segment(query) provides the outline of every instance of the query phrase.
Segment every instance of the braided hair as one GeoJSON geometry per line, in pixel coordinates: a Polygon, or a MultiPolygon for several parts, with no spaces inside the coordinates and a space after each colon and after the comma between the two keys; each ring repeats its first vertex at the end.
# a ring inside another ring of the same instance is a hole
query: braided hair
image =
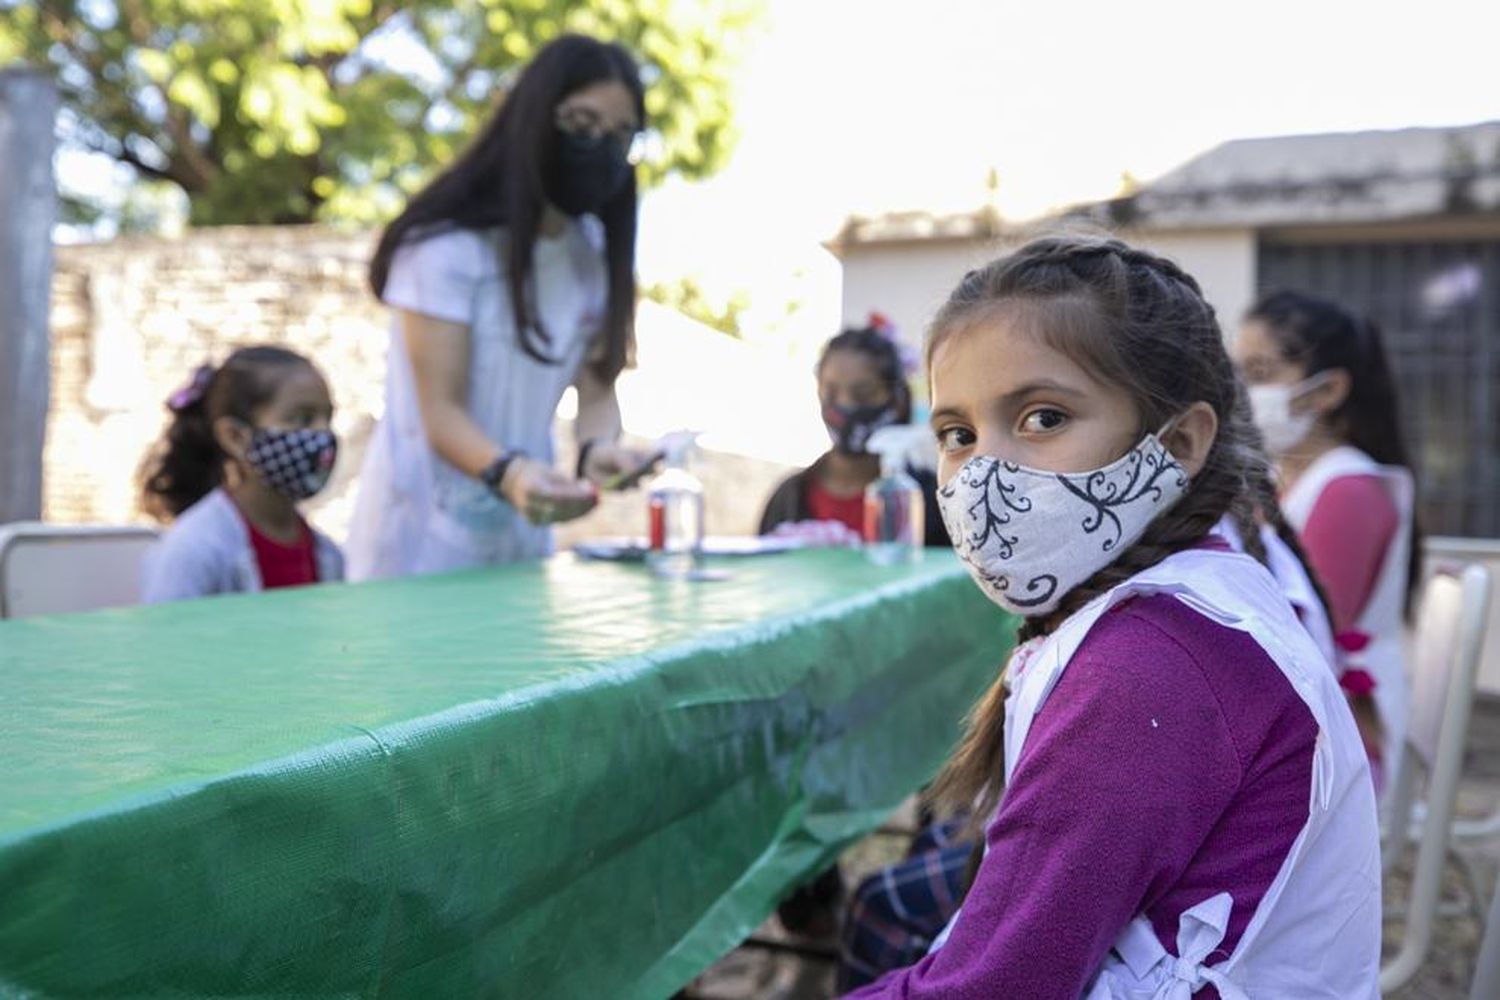
{"type": "MultiPolygon", "coordinates": [[[[1102,382],[1126,388],[1136,405],[1140,436],[1161,426],[1196,402],[1208,402],[1218,419],[1218,433],[1184,497],[1157,517],[1133,546],[1066,595],[1055,613],[1023,622],[1021,640],[1044,635],[1085,604],[1169,556],[1204,539],[1226,514],[1237,529],[1248,554],[1266,562],[1259,525],[1268,523],[1306,566],[1301,546],[1280,512],[1270,463],[1251,417],[1246,391],[1229,358],[1215,313],[1195,280],[1172,261],[1112,238],[1059,236],[1040,238],[964,277],[932,322],[926,348],[929,365],[937,347],[1001,310],[1024,310],[1045,345],[1069,357],[1102,382]]],[[[998,803],[1003,762],[1004,681],[998,679],[970,714],[962,742],[934,787],[934,799],[958,811],[972,807],[976,832],[998,803]]]]}

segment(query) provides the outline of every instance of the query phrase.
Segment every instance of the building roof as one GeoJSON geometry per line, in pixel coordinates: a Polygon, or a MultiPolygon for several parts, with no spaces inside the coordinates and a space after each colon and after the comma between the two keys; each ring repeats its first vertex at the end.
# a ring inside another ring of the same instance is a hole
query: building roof
{"type": "Polygon", "coordinates": [[[1151,229],[1356,224],[1500,212],[1500,121],[1461,127],[1404,129],[1233,140],[1206,152],[1132,194],[1063,212],[1062,217],[1151,229]]]}
{"type": "Polygon", "coordinates": [[[1075,207],[1024,225],[1004,224],[992,207],[948,216],[912,211],[849,220],[829,246],[838,255],[852,246],[952,240],[989,239],[1059,222],[1080,222],[1145,229],[1256,228],[1363,224],[1458,216],[1500,215],[1500,120],[1467,126],[1317,134],[1234,140],[1223,143],[1130,194],[1075,207]]]}
{"type": "Polygon", "coordinates": [[[948,241],[962,242],[993,239],[1000,235],[1003,227],[999,214],[993,206],[987,206],[971,211],[947,214],[918,211],[892,212],[870,217],[852,216],[845,221],[838,234],[824,245],[838,257],[853,246],[886,245],[948,241]]]}

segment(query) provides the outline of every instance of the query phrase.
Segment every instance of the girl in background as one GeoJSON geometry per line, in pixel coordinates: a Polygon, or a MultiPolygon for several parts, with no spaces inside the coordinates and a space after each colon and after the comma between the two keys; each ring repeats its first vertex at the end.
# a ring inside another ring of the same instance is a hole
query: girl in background
{"type": "Polygon", "coordinates": [[[1410,696],[1401,637],[1420,567],[1420,537],[1415,519],[1413,467],[1400,432],[1398,395],[1378,329],[1333,302],[1296,292],[1279,292],[1261,299],[1248,313],[1234,345],[1237,361],[1247,383],[1255,419],[1279,467],[1282,507],[1327,595],[1341,662],[1341,682],[1349,695],[1375,763],[1377,783],[1392,772],[1406,727],[1410,696]]]}
{"type": "Polygon", "coordinates": [[[161,445],[148,461],[143,490],[146,510],[172,526],[146,559],[142,597],[147,603],[343,580],[343,559],[337,547],[300,517],[296,504],[315,495],[329,480],[337,454],[337,440],[331,428],[333,405],[327,383],[307,358],[279,347],[263,346],[238,349],[219,367],[204,366],[167,403],[174,416],[161,445]]]}
{"type": "MultiPolygon", "coordinates": [[[[907,381],[919,364],[900,343],[894,328],[881,314],[873,313],[866,326],[847,328],[825,344],[816,369],[817,385],[824,420],[833,446],[811,466],[790,476],[775,489],[764,510],[760,527],[761,534],[788,534],[831,544],[855,544],[863,537],[864,490],[880,476],[880,457],[867,449],[870,438],[881,427],[910,423],[913,405],[907,381]]],[[[910,466],[907,471],[923,489],[925,501],[925,540],[928,545],[947,546],[948,538],[937,509],[935,475],[928,469],[910,466]]]]}

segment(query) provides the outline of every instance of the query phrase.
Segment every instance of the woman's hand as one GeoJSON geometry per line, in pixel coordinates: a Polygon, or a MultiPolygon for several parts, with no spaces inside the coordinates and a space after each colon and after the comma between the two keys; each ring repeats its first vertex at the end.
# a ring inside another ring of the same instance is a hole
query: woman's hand
{"type": "Polygon", "coordinates": [[[649,472],[648,463],[654,465],[653,458],[659,461],[659,456],[651,452],[603,442],[597,442],[588,447],[582,469],[585,479],[603,489],[623,489],[634,486],[640,475],[649,472]]]}
{"type": "Polygon", "coordinates": [[[573,520],[591,511],[598,504],[598,492],[592,483],[571,478],[536,460],[518,457],[507,468],[499,488],[500,495],[534,524],[548,524],[573,520]]]}

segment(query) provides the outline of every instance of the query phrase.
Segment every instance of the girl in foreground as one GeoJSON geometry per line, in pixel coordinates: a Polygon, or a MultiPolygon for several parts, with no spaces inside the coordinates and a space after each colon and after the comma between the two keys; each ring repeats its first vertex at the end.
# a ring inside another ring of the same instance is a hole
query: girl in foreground
{"type": "Polygon", "coordinates": [[[1376,998],[1380,935],[1378,832],[1373,791],[1357,731],[1332,672],[1260,561],[1258,520],[1279,521],[1272,481],[1214,315],[1194,280],[1168,261],[1113,240],[1044,239],[965,277],[934,321],[928,346],[943,514],[957,550],[985,594],[1026,621],[1007,670],[974,710],[965,738],[939,781],[939,795],[983,822],[985,855],[960,910],[922,960],[850,995],[860,998],[1187,998],[1376,998]],[[1252,554],[1232,552],[1211,530],[1227,514],[1252,554]]]}

